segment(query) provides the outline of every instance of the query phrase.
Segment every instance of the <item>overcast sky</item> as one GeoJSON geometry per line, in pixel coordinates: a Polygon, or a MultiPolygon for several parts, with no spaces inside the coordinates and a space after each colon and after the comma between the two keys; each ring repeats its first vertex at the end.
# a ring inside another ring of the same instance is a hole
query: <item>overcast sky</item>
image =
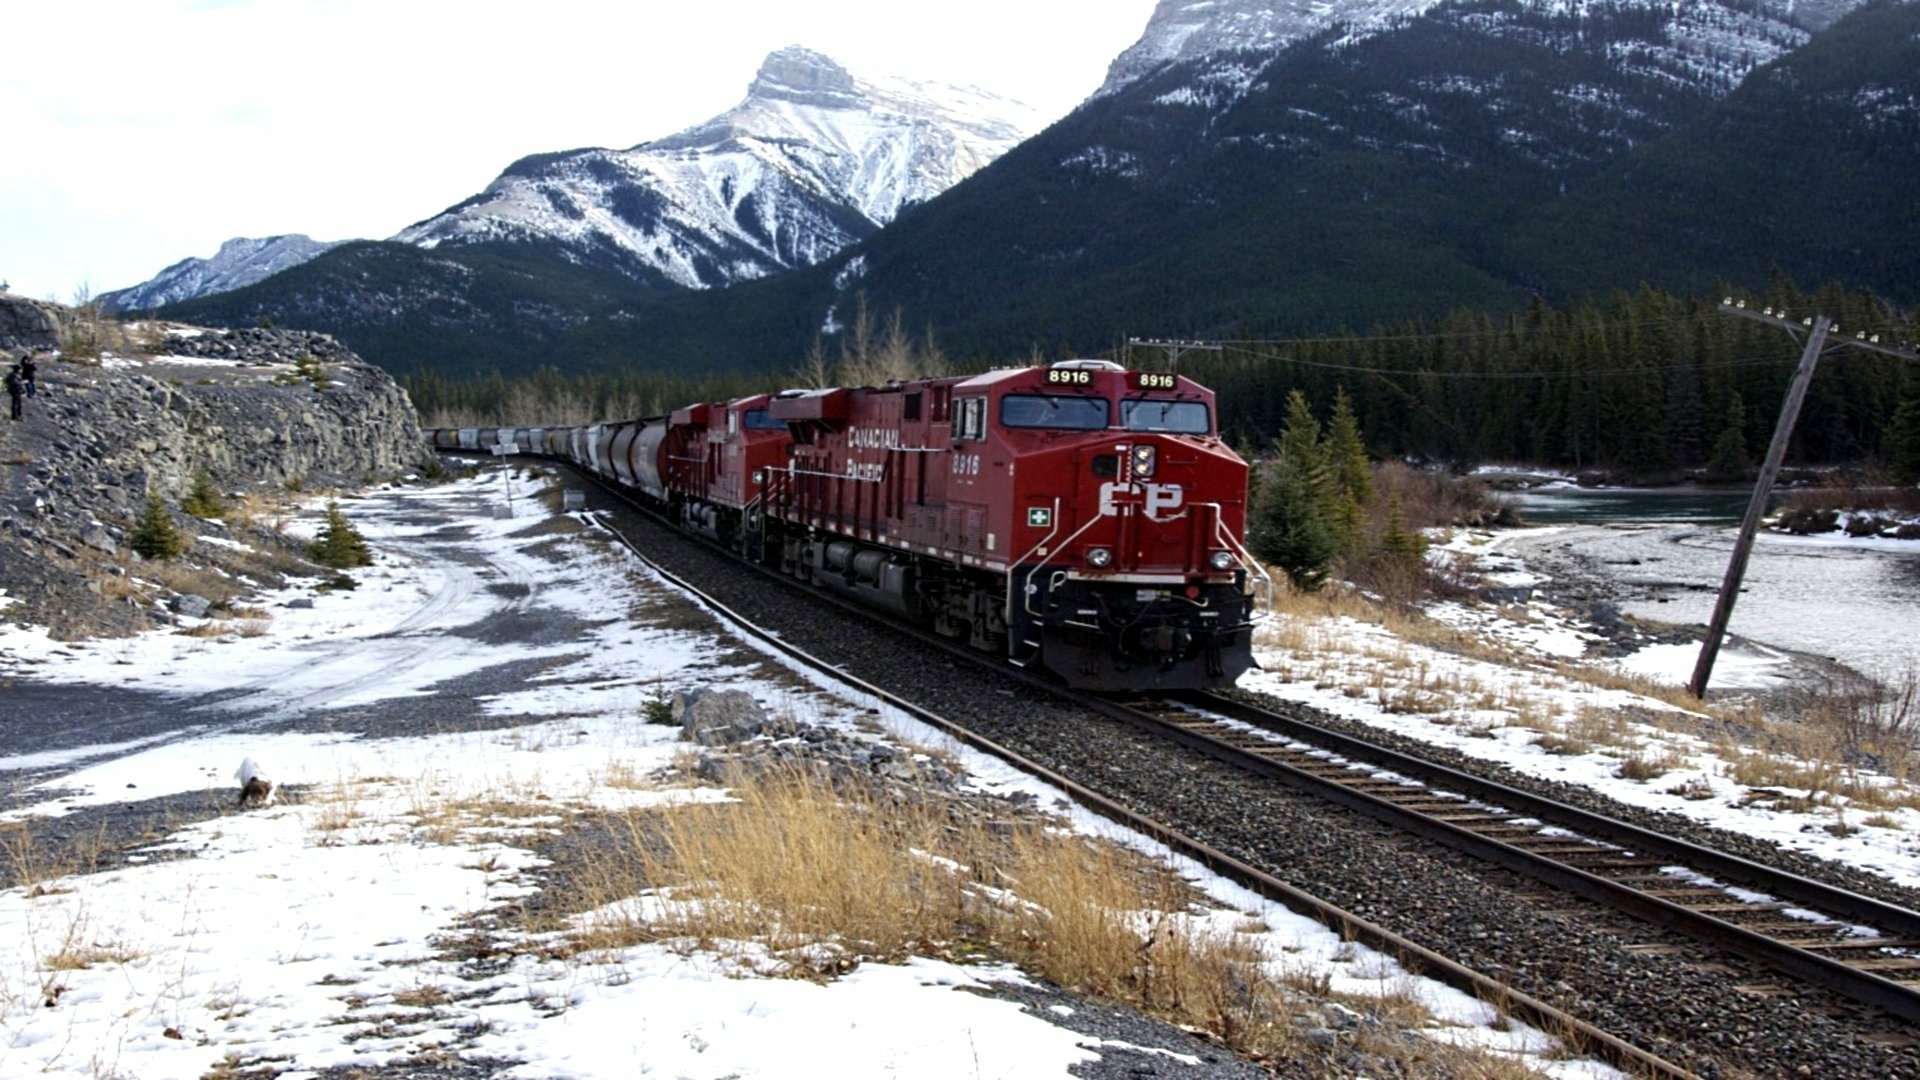
{"type": "Polygon", "coordinates": [[[0,71],[0,276],[16,293],[66,301],[83,285],[97,293],[140,283],[181,257],[210,257],[225,239],[303,232],[318,239],[383,238],[484,188],[511,161],[529,153],[593,146],[625,147],[677,131],[737,104],[766,53],[796,43],[833,56],[856,73],[972,84],[1061,116],[1099,85],[1109,61],[1140,37],[1156,0],[969,0],[932,4],[900,0],[522,0],[31,0],[11,7],[0,71]]]}

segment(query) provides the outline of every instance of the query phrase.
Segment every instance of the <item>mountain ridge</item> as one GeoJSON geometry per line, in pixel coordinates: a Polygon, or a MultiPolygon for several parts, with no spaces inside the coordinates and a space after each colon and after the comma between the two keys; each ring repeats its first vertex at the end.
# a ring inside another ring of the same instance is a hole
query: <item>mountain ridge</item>
{"type": "Polygon", "coordinates": [[[304,234],[286,234],[262,238],[234,238],[224,242],[213,257],[206,259],[190,257],[171,264],[143,284],[103,293],[97,299],[107,312],[143,310],[200,296],[244,287],[316,257],[347,241],[316,241],[304,234]]]}
{"type": "MultiPolygon", "coordinates": [[[[1884,0],[1826,5],[1840,21],[1815,33],[1782,16],[1784,4],[1703,1],[1678,9],[1644,2],[1574,3],[1453,0],[1359,33],[1333,25],[1274,50],[1233,51],[1159,65],[1070,114],[932,200],[905,205],[888,226],[818,263],[719,289],[641,288],[538,244],[436,248],[433,289],[362,287],[415,256],[339,252],[328,288],[301,290],[322,326],[401,366],[431,365],[467,309],[540,346],[523,352],[471,332],[458,363],[661,364],[685,368],[795,365],[816,342],[828,347],[858,308],[935,335],[949,355],[981,358],[1108,349],[1130,336],[1284,336],[1443,316],[1462,307],[1492,312],[1651,284],[1695,291],[1727,280],[1758,286],[1776,269],[1812,284],[1828,276],[1910,302],[1920,279],[1920,256],[1900,246],[1902,206],[1920,205],[1920,138],[1907,131],[1920,63],[1920,6],[1884,0]],[[1808,225],[1796,191],[1869,212],[1808,225]],[[1809,173],[1826,141],[1845,148],[1847,167],[1809,173]],[[1824,72],[1818,94],[1794,90],[1799,64],[1824,72]],[[383,329],[380,348],[355,337],[367,323],[349,308],[365,309],[383,329]],[[376,297],[419,293],[400,323],[376,297]],[[368,276],[350,261],[375,260],[388,268],[368,276]],[[500,322],[519,304],[539,317],[500,322]],[[1757,111],[1748,82],[1771,94],[1757,111]]],[[[273,314],[277,286],[247,293],[230,318],[273,314]]]]}
{"type": "Polygon", "coordinates": [[[930,198],[1004,152],[1034,124],[1030,108],[981,91],[931,86],[897,79],[861,79],[823,54],[794,45],[771,54],[756,74],[746,98],[732,110],[674,134],[623,150],[589,149],[524,157],[511,165],[484,192],[402,231],[392,239],[429,249],[449,244],[531,240],[561,243],[637,279],[694,288],[715,287],[821,261],[891,221],[902,206],[930,198]]]}
{"type": "MultiPolygon", "coordinates": [[[[645,288],[711,288],[817,262],[881,228],[904,206],[927,200],[989,162],[1039,124],[1029,106],[971,87],[952,87],[897,78],[857,76],[826,55],[795,45],[769,54],[735,108],[676,133],[621,149],[589,147],[527,154],[508,164],[484,190],[404,228],[388,240],[425,249],[506,242],[557,246],[572,260],[610,271],[645,288]]],[[[345,241],[317,244],[299,236],[228,240],[214,260],[183,260],[148,282],[108,294],[113,310],[142,310],[241,288],[327,252],[345,241]],[[262,269],[240,274],[243,256],[262,269]]]]}

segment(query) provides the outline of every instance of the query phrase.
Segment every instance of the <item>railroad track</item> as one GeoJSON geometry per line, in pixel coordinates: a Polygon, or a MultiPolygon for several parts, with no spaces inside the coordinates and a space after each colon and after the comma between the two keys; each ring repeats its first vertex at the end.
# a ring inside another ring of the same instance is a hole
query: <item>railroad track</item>
{"type": "MultiPolygon", "coordinates": [[[[1783,987],[1760,985],[1738,975],[1724,979],[1743,993],[1762,992],[1794,1001],[1793,983],[1817,985],[1911,1023],[1920,983],[1920,918],[1914,912],[1520,791],[1285,716],[1212,695],[1171,702],[1129,703],[1074,693],[933,635],[890,623],[887,634],[910,634],[926,646],[968,663],[991,665],[997,678],[1017,680],[1046,695],[1187,745],[1256,775],[1288,778],[1288,784],[1387,823],[1619,911],[1657,929],[1691,936],[1718,950],[1769,966],[1789,977],[1783,987]]],[[[1251,886],[1359,938],[1363,919],[1312,902],[1246,876],[1251,886]]],[[[1630,1072],[1675,1075],[1678,1067],[1598,1050],[1630,1072]]],[[[804,589],[811,603],[832,603],[864,620],[886,622],[871,610],[804,589]]],[[[1198,844],[1196,858],[1237,878],[1243,877],[1223,856],[1198,844]]],[[[1659,956],[1685,948],[1656,941],[1621,945],[1621,950],[1659,956]]],[[[1097,807],[1108,803],[1103,797],[1025,762],[1097,807]]],[[[1601,1047],[1587,1025],[1578,1025],[1583,1045],[1601,1047]]],[[[1166,827],[1135,821],[1132,826],[1159,836],[1166,827]]],[[[1444,968],[1410,961],[1409,967],[1440,975],[1444,968]]],[[[1876,1039],[1891,1045],[1913,1045],[1896,1034],[1876,1039]]],[[[1403,947],[1376,946],[1406,957],[1403,947]]]]}
{"type": "Polygon", "coordinates": [[[1621,822],[1219,695],[1193,693],[1174,705],[1107,703],[1106,714],[1177,739],[1188,746],[1534,879],[1759,963],[1908,1021],[1920,1021],[1920,913],[1621,822]]]}
{"type": "MultiPolygon", "coordinates": [[[[1696,1078],[1696,1074],[1612,1034],[1567,1011],[1463,965],[1415,941],[1295,887],[1277,877],[1186,834],[1171,825],[1139,813],[1061,773],[978,734],[970,729],[815,657],[778,634],[766,631],[645,553],[627,537],[600,518],[590,515],[592,521],[654,572],[763,644],[944,732],[957,741],[997,757],[1064,790],[1083,805],[1121,825],[1157,839],[1176,852],[1257,893],[1316,920],[1346,938],[1393,957],[1409,972],[1438,980],[1490,1004],[1539,1030],[1553,1033],[1576,1052],[1596,1057],[1636,1077],[1696,1078]]],[[[991,663],[984,655],[912,628],[900,627],[926,643],[972,663],[991,663]]],[[[864,619],[884,619],[869,608],[807,589],[806,594],[864,619]]],[[[992,664],[994,670],[1040,689],[1080,699],[1045,679],[992,664]]],[[[603,485],[603,489],[646,515],[651,513],[616,489],[603,485]]],[[[801,588],[780,575],[752,567],[791,587],[801,588]]],[[[1088,701],[1110,709],[1113,704],[1089,696],[1088,701]]]]}

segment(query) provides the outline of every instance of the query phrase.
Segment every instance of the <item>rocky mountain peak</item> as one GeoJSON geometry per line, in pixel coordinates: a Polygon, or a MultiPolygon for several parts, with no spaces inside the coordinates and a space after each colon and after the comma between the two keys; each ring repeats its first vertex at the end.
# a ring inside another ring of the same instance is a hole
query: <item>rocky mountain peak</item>
{"type": "Polygon", "coordinates": [[[1433,6],[1437,0],[1160,0],[1140,40],[1114,60],[1099,94],[1110,93],[1163,64],[1232,51],[1272,49],[1337,24],[1360,28],[1419,13],[1433,6]]]}
{"type": "Polygon", "coordinates": [[[306,262],[344,241],[317,241],[304,234],[288,234],[262,238],[236,238],[225,241],[211,259],[190,258],[171,264],[152,279],[137,286],[105,293],[99,298],[105,310],[116,312],[149,309],[192,297],[240,288],[306,262]]]}
{"type": "Polygon", "coordinates": [[[794,45],[773,52],[765,59],[749,89],[749,98],[781,100],[824,107],[844,107],[858,102],[862,96],[851,73],[831,58],[805,47],[794,45]]]}
{"type": "MultiPolygon", "coordinates": [[[[1351,36],[1367,36],[1435,7],[1439,0],[1160,0],[1140,40],[1115,59],[1097,96],[1111,93],[1165,64],[1236,51],[1272,51],[1301,38],[1338,26],[1351,36]]],[[[1750,4],[1705,3],[1674,6],[1657,0],[1625,0],[1621,6],[1668,12],[1675,29],[1669,36],[1673,48],[1683,50],[1725,36],[1742,21],[1771,23],[1817,32],[1858,6],[1863,0],[1758,0],[1750,4]]],[[[1582,0],[1524,0],[1521,7],[1581,15],[1588,5],[1582,0]]]]}
{"type": "Polygon", "coordinates": [[[892,78],[858,78],[836,61],[811,49],[790,45],[767,56],[740,105],[680,132],[623,150],[590,149],[533,155],[510,166],[486,191],[395,236],[398,241],[424,247],[506,241],[557,245],[582,262],[594,261],[642,282],[694,288],[721,286],[819,262],[880,228],[907,205],[928,200],[981,168],[1039,126],[1030,108],[974,88],[939,86],[892,78]]]}

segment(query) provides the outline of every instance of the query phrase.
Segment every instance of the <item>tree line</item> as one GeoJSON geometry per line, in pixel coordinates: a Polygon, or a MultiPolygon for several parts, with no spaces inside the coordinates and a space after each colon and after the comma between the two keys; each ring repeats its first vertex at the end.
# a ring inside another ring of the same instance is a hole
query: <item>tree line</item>
{"type": "MultiPolygon", "coordinates": [[[[1555,306],[1539,301],[1503,318],[1463,311],[1436,323],[1408,322],[1313,339],[1224,342],[1218,353],[1188,353],[1180,370],[1217,392],[1223,435],[1258,455],[1272,451],[1296,393],[1321,416],[1344,394],[1369,456],[1458,465],[1507,461],[1572,470],[1600,470],[1641,480],[1742,478],[1765,449],[1802,345],[1780,329],[1719,312],[1719,298],[1691,299],[1645,287],[1599,300],[1555,306]]],[[[779,377],[760,372],[695,376],[652,369],[567,373],[544,367],[530,376],[458,378],[427,371],[401,379],[429,425],[574,423],[660,413],[681,405],[795,386],[856,385],[1064,357],[946,357],[928,334],[910,338],[895,317],[876,321],[861,307],[831,353],[817,345],[800,368],[779,377]]],[[[1920,371],[1897,359],[1863,351],[1839,351],[1824,361],[1811,385],[1788,456],[1796,465],[1882,465],[1901,483],[1920,479],[1920,371]]],[[[1748,304],[1836,318],[1842,337],[1865,331],[1896,343],[1917,339],[1915,320],[1868,293],[1828,287],[1810,295],[1780,277],[1748,304]]],[[[1136,368],[1164,367],[1160,350],[1119,348],[1110,354],[1136,368]]]]}
{"type": "MultiPolygon", "coordinates": [[[[1292,342],[1236,343],[1183,365],[1186,372],[1218,392],[1224,430],[1237,440],[1264,447],[1285,424],[1288,397],[1297,390],[1323,410],[1343,391],[1367,434],[1369,454],[1455,464],[1515,462],[1658,479],[1685,475],[1730,479],[1742,476],[1768,443],[1802,344],[1780,329],[1720,312],[1720,299],[1690,300],[1644,287],[1600,302],[1551,307],[1541,302],[1504,319],[1462,312],[1436,325],[1406,323],[1363,334],[1292,342]]],[[[1825,359],[1810,386],[1788,459],[1807,465],[1920,462],[1920,371],[1897,359],[1863,351],[1840,351],[1825,359]]],[[[1751,307],[1782,307],[1797,318],[1821,313],[1835,318],[1843,336],[1865,331],[1894,342],[1914,339],[1914,320],[1865,293],[1829,288],[1809,296],[1778,280],[1765,296],[1748,300],[1751,307]]]]}

